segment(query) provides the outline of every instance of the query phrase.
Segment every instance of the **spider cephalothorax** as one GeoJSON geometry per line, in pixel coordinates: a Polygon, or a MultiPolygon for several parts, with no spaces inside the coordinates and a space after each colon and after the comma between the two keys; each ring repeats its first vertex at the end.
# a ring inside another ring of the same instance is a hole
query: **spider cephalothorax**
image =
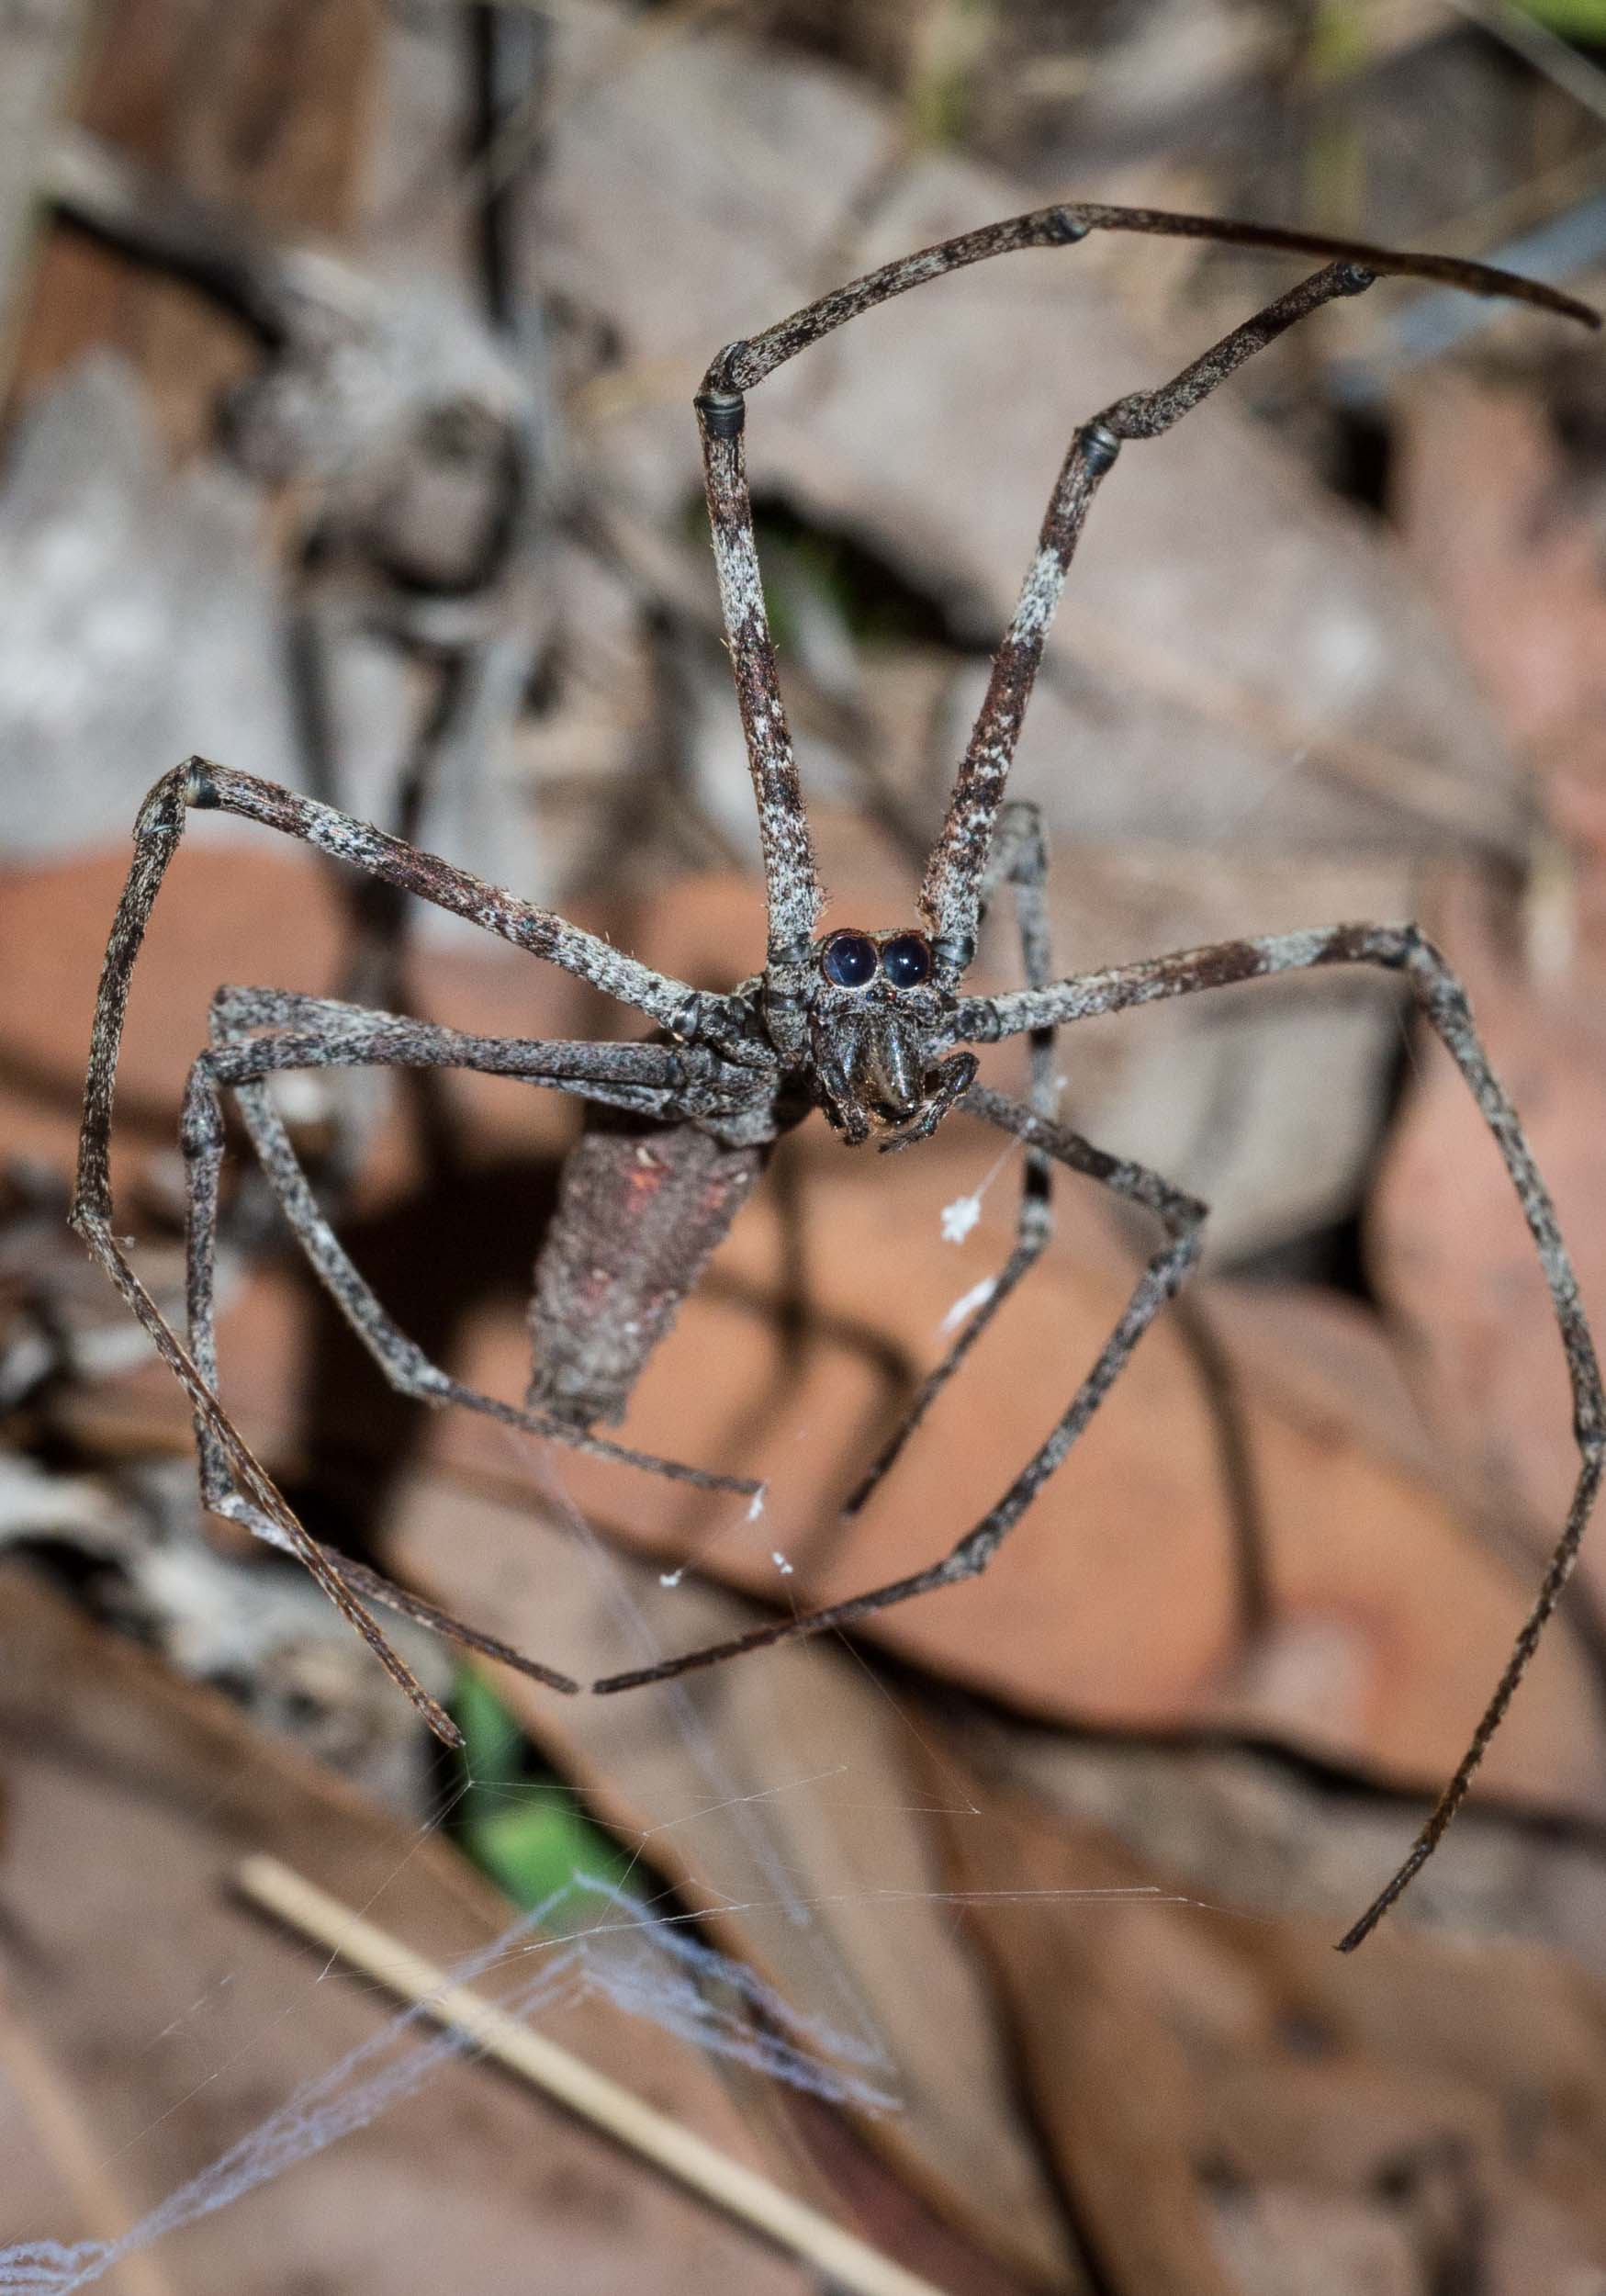
{"type": "Polygon", "coordinates": [[[975,1077],[976,1060],[967,1052],[942,1059],[951,1039],[952,995],[937,985],[932,948],[925,934],[907,928],[881,934],[848,929],[832,931],[818,941],[803,993],[815,1093],[829,1120],[848,1144],[861,1144],[874,1129],[892,1131],[882,1148],[897,1147],[928,1134],[975,1077]]]}
{"type": "Polygon", "coordinates": [[[1462,1764],[1399,1870],[1342,1941],[1358,1943],[1431,1851],[1461,1799],[1571,1570],[1606,1464],[1606,1394],[1555,1216],[1511,1101],[1488,1066],[1459,984],[1416,927],[1356,924],[1228,942],[1056,978],[1044,890],[1045,848],[1034,807],[1006,802],[1006,781],[1051,617],[1091,503],[1126,444],[1161,436],[1289,325],[1393,272],[1523,300],[1598,324],[1589,309],[1551,288],[1454,258],[1400,253],[1255,225],[1077,203],[993,224],[884,266],[718,355],[695,400],[721,600],[757,805],[767,887],[768,946],[764,971],[728,994],[706,994],[410,844],[256,777],[197,760],[158,783],[135,824],[136,852],[102,971],[73,1218],[193,1401],[204,1504],[299,1556],[446,1739],[457,1733],[384,1639],[365,1604],[385,1602],[567,1693],[580,1687],[315,1542],[238,1434],[219,1398],[213,1273],[228,1093],[281,1209],[320,1279],[393,1386],[697,1486],[757,1498],[754,1482],[634,1452],[595,1432],[627,1410],[638,1377],[758,1178],[776,1138],[819,1106],[846,1141],[897,1149],[926,1137],[955,1108],[1025,1147],[1015,1245],[843,1508],[853,1515],[1047,1244],[1054,1169],[1078,1174],[1156,1219],[1164,1232],[1107,1341],[1053,1424],[986,1514],[924,1570],[822,1608],[793,1607],[742,1635],[593,1683],[622,1692],[799,1635],[840,1628],[983,1570],[1071,1449],[1149,1326],[1197,1266],[1205,1206],[1145,1166],[1099,1150],[1057,1120],[1055,1030],[1091,1018],[1260,977],[1334,965],[1380,965],[1402,979],[1468,1085],[1505,1162],[1549,1288],[1571,1382],[1580,1473],[1547,1571],[1462,1764]],[[1067,250],[1095,230],[1211,239],[1321,256],[1324,264],[1162,386],[1118,399],[1073,433],[1014,617],[1003,636],[919,894],[923,929],[816,933],[823,900],[764,602],[744,457],[745,394],[783,362],[859,313],[962,266],[1022,249],[1067,250]],[[454,912],[611,996],[655,1032],[645,1041],[582,1043],[474,1036],[426,1021],[270,988],[219,991],[210,1043],[193,1066],[181,1126],[188,1199],[188,1339],[182,1343],[129,1263],[114,1224],[108,1145],[116,1065],[131,972],[163,876],[194,805],[216,807],[300,838],[379,882],[454,912]],[[268,1086],[275,1075],[330,1067],[453,1068],[524,1079],[590,1101],[588,1128],[567,1161],[558,1210],[543,1246],[531,1316],[536,1362],[522,1408],[454,1380],[392,1322],[324,1217],[268,1086]],[[960,993],[989,898],[1014,890],[1026,986],[995,996],[960,993]],[[1018,1037],[1029,1044],[1029,1086],[1019,1099],[979,1085],[971,1046],[1018,1037]]]}

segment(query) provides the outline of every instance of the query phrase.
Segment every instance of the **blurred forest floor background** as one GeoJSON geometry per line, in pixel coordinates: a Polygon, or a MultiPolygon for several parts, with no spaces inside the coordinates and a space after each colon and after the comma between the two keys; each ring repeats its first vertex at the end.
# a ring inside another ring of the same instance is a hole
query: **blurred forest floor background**
{"type": "MultiPolygon", "coordinates": [[[[1397,1859],[1499,1674],[1564,1510],[1573,1464],[1564,1374],[1538,1266],[1476,1109],[1384,982],[1320,977],[1237,989],[1062,1038],[1069,1120],[1212,1203],[1211,1259],[1191,1311],[1161,1327],[988,1575],[867,1626],[626,1699],[566,1702],[409,1633],[407,1656],[468,1728],[467,1769],[447,1775],[412,1713],[305,1577],[198,1514],[185,1403],[63,1224],[95,978],[144,789],[191,750],[315,793],[570,915],[684,979],[728,987],[762,952],[757,837],[702,517],[691,393],[713,350],[893,253],[1062,196],[1233,214],[1501,262],[1606,300],[1606,17],[1587,0],[1046,6],[1039,0],[18,0],[0,10],[0,2243],[119,2232],[360,2039],[375,2010],[226,1897],[236,1858],[264,1844],[438,1957],[465,1953],[583,1868],[679,1912],[824,2033],[873,2035],[888,2112],[825,2102],[593,1998],[558,2020],[577,2048],[947,2289],[1158,2296],[1599,2296],[1606,2288],[1606,1533],[1600,1529],[1457,1829],[1373,1944],[1342,1963],[1329,1949],[1397,1859]]],[[[1555,1196],[1589,1307],[1606,1313],[1606,362],[1598,341],[1533,314],[1397,285],[1297,330],[1166,441],[1129,451],[1089,523],[1028,721],[1014,790],[1044,808],[1062,971],[1248,931],[1414,915],[1458,966],[1555,1196]]],[[[941,1347],[945,1318],[1007,1254],[1016,1172],[959,1122],[908,1158],[846,1157],[822,1124],[792,1137],[632,1407],[629,1441],[769,1482],[763,1518],[393,1396],[233,1160],[219,1277],[223,1398],[320,1535],[580,1677],[736,1631],[779,1603],[841,1597],[935,1558],[1026,1458],[1113,1324],[1147,1239],[1067,1187],[1052,1250],[850,1532],[841,1503],[941,1347]]],[[[762,559],[835,922],[902,922],[1072,427],[1117,392],[1165,377],[1297,274],[1236,250],[1107,240],[970,272],[837,334],[753,396],[747,431],[762,559]]],[[[801,2289],[800,2272],[468,2064],[361,2133],[115,2269],[128,2291],[801,2289]]],[[[489,1031],[598,1036],[627,1016],[438,917],[399,919],[301,849],[206,821],[174,870],[138,976],[118,1109],[118,1185],[152,1286],[183,1300],[177,1098],[223,981],[353,996],[489,1031]]],[[[568,1104],[476,1077],[386,1086],[345,1076],[283,1104],[360,1267],[429,1356],[511,1398],[527,1374],[522,1297],[575,1120],[568,1104]]],[[[985,986],[1013,979],[1004,931],[983,950],[985,986]]]]}

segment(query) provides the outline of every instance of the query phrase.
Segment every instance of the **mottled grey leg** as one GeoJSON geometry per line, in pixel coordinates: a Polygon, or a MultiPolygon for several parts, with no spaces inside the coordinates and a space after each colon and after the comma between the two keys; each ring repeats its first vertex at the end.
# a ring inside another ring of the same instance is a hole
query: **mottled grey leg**
{"type": "Polygon", "coordinates": [[[134,858],[110,936],[102,978],[88,1090],[95,1114],[108,1093],[130,974],[155,898],[193,810],[226,812],[295,838],[393,889],[462,917],[488,932],[570,973],[688,1041],[733,1044],[732,1056],[754,1065],[756,1056],[743,1043],[745,1013],[733,998],[707,996],[653,970],[587,931],[408,842],[334,808],[269,782],[196,756],[162,778],[148,793],[134,825],[134,858]]]}
{"type": "MultiPolygon", "coordinates": [[[[487,1039],[307,996],[229,988],[213,1000],[214,1045],[193,1067],[185,1103],[184,1145],[191,1163],[190,1312],[197,1363],[203,1328],[212,1379],[212,1255],[222,1142],[220,1087],[231,1089],[269,1186],[309,1263],[354,1333],[398,1392],[439,1406],[460,1405],[526,1432],[707,1491],[751,1498],[759,1487],[749,1479],[718,1475],[609,1441],[551,1414],[512,1405],[449,1378],[399,1329],[350,1259],[317,1201],[264,1079],[273,1074],[335,1066],[444,1068],[515,1076],[669,1122],[712,1109],[718,1098],[711,1080],[724,1074],[720,1063],[692,1048],[487,1039]],[[287,1033],[250,1037],[242,1031],[266,1025],[287,1033]]],[[[205,1435],[200,1430],[205,1490],[208,1471],[205,1435]]]]}
{"type": "Polygon", "coordinates": [[[128,984],[146,918],[177,837],[152,847],[137,844],[135,861],[117,918],[100,986],[71,1221],[190,1398],[197,1420],[226,1465],[242,1499],[256,1510],[268,1535],[291,1551],[358,1633],[443,1743],[459,1748],[463,1739],[455,1723],[407,1667],[358,1598],[359,1571],[349,1572],[308,1533],[222,1409],[210,1380],[183,1345],[133,1268],[114,1229],[114,1206],[109,1179],[109,1131],[128,984]]]}
{"type": "Polygon", "coordinates": [[[1380,276],[1429,278],[1473,294],[1521,300],[1596,328],[1600,317],[1588,305],[1540,281],[1453,256],[1387,249],[1376,244],[1238,219],[1087,202],[1064,202],[983,226],[893,261],[830,292],[762,331],[726,345],[711,363],[704,378],[704,391],[747,391],[799,353],[865,311],[959,270],[1010,253],[1073,247],[1094,231],[1195,240],[1356,263],[1380,276]]]}
{"type": "Polygon", "coordinates": [[[1125,441],[1158,437],[1179,422],[1249,359],[1304,317],[1337,298],[1357,295],[1374,284],[1376,274],[1351,261],[1334,262],[1259,311],[1161,388],[1129,394],[1112,403],[1076,432],[1057,481],[1015,614],[994,658],[987,689],[960,766],[944,825],[929,860],[921,895],[921,909],[932,926],[940,975],[952,986],[971,961],[977,931],[979,888],[996,818],[1048,634],[1093,499],[1125,441]]]}
{"type": "Polygon", "coordinates": [[[922,1571],[828,1607],[771,1622],[729,1640],[592,1683],[598,1693],[612,1693],[668,1679],[757,1649],[846,1626],[911,1598],[979,1575],[1061,1462],[1124,1367],[1139,1340],[1196,1264],[1205,1207],[1139,1165],[1108,1155],[1025,1106],[976,1085],[966,1093],[961,1106],[1071,1169],[1098,1181],[1159,1216],[1169,1240],[1147,1265],[1116,1328],[1060,1421],[991,1511],[944,1558],[922,1571]]]}
{"type": "Polygon", "coordinates": [[[922,906],[936,929],[940,977],[950,986],[965,968],[975,936],[978,895],[1006,773],[1042,641],[1088,501],[1123,438],[1157,435],[1286,326],[1332,296],[1354,292],[1382,275],[1432,278],[1477,294],[1512,297],[1597,326],[1590,308],[1540,283],[1452,257],[1395,251],[1254,223],[1091,203],[1061,203],[964,233],[879,267],[754,334],[726,345],[709,365],[695,403],[702,435],[706,484],[724,608],[759,814],[769,896],[770,1030],[789,1057],[797,1047],[796,974],[821,905],[818,880],[779,692],[774,649],[764,611],[741,444],[746,394],[781,366],[832,331],[881,304],[969,265],[1025,249],[1068,248],[1097,231],[1205,240],[1320,256],[1328,267],[1236,331],[1161,391],[1133,394],[1079,432],[1050,507],[1038,557],[999,656],[942,835],[928,864],[922,906]]]}
{"type": "Polygon", "coordinates": [[[776,651],[767,618],[742,446],[746,404],[740,391],[705,388],[694,400],[703,453],[704,480],[721,602],[758,813],[766,881],[768,920],[766,1005],[772,1034],[784,1055],[802,1051],[803,1040],[799,992],[823,895],[780,688],[776,651]]]}
{"type": "Polygon", "coordinates": [[[1431,1855],[1461,1803],[1517,1688],[1573,1568],[1606,1466],[1606,1405],[1596,1350],[1552,1203],[1511,1099],[1488,1063],[1464,988],[1441,954],[1415,926],[1348,925],[1219,943],[988,999],[961,1000],[952,1019],[957,1041],[984,1041],[1257,978],[1339,964],[1369,963],[1402,974],[1427,1019],[1455,1062],[1493,1136],[1522,1210],[1548,1288],[1567,1367],[1580,1467],[1567,1517],[1505,1670],[1474,1732],[1466,1754],[1401,1866],[1340,1943],[1346,1952],[1362,1942],[1431,1855]]]}
{"type": "MultiPolygon", "coordinates": [[[[1263,1508],[1231,1367],[1207,1311],[1196,1295],[1185,1291],[1175,1300],[1174,1323],[1204,1387],[1216,1433],[1232,1529],[1232,1563],[1238,1630],[1246,1642],[1263,1631],[1271,1608],[1263,1508]]],[[[848,1500],[843,1512],[849,1519],[861,1511],[946,1385],[1047,1246],[1052,1233],[1051,1161],[1041,1150],[1027,1149],[1015,1246],[998,1277],[961,1329],[949,1353],[922,1383],[911,1407],[848,1500]]],[[[1052,974],[1052,955],[1046,894],[1047,857],[1039,807],[1026,801],[1006,801],[1001,810],[981,905],[983,919],[1000,884],[1012,885],[1028,985],[1043,987],[1052,974]]],[[[1028,1105],[1038,1115],[1052,1120],[1060,1098],[1055,1030],[1050,1028],[1031,1031],[1028,1105]]]]}
{"type": "MultiPolygon", "coordinates": [[[[1014,1245],[1005,1265],[961,1327],[947,1353],[923,1380],[906,1412],[844,1504],[844,1517],[856,1517],[886,1476],[945,1388],[1045,1249],[1052,1232],[1051,1161],[1042,1151],[1027,1148],[1014,1245]]],[[[1028,985],[1044,985],[1051,975],[1052,961],[1046,892],[1047,857],[1039,810],[1033,803],[1019,801],[1002,807],[982,895],[982,917],[1002,885],[1012,887],[1024,970],[1028,985]]],[[[1052,1120],[1058,1100],[1054,1031],[1051,1028],[1031,1033],[1028,1104],[1039,1116],[1052,1120]]]]}

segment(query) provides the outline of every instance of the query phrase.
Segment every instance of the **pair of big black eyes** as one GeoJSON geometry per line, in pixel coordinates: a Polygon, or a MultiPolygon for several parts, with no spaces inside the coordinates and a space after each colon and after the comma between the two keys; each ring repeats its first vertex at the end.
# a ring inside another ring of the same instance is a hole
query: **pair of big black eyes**
{"type": "Polygon", "coordinates": [[[822,970],[827,981],[843,989],[861,989],[874,978],[878,968],[893,989],[907,989],[920,985],[931,976],[932,960],[929,945],[919,934],[903,933],[879,943],[866,935],[851,930],[835,933],[825,944],[821,957],[822,970]]]}

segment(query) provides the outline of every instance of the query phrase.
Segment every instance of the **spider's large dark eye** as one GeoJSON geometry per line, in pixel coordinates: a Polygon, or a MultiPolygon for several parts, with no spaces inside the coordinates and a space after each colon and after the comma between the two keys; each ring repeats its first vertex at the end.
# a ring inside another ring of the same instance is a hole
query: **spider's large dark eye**
{"type": "Polygon", "coordinates": [[[822,968],[826,979],[839,987],[852,989],[863,987],[873,978],[877,965],[877,951],[874,942],[865,935],[850,931],[834,934],[826,943],[822,955],[822,968]]]}
{"type": "Polygon", "coordinates": [[[922,937],[912,932],[897,936],[884,944],[881,952],[881,962],[885,977],[895,989],[914,988],[927,981],[931,973],[932,962],[929,947],[922,937]]]}

